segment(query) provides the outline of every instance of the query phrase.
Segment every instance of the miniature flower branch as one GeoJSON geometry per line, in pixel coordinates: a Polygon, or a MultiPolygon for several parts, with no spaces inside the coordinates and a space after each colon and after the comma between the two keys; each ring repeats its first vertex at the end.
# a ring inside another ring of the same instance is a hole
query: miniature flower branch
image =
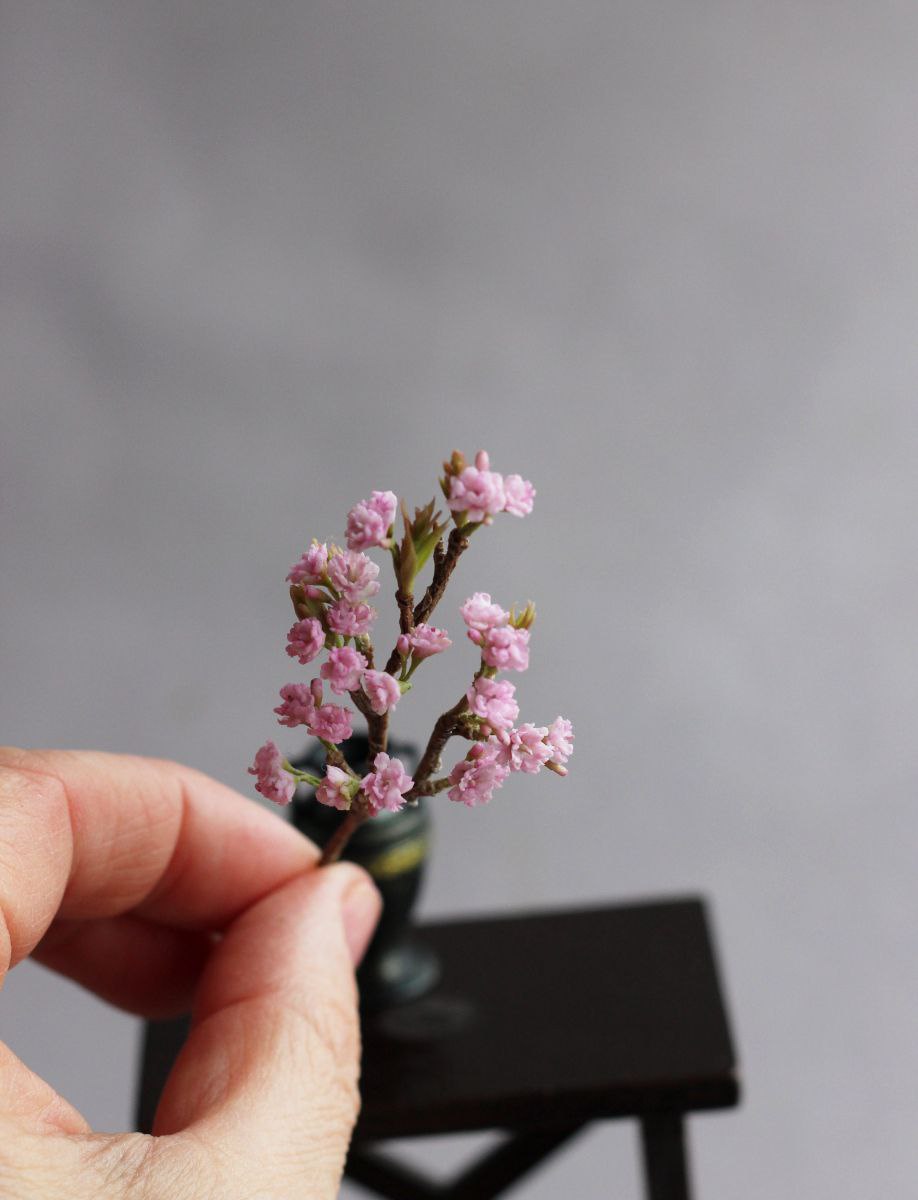
{"type": "Polygon", "coordinates": [[[282,805],[291,801],[298,783],[313,787],[318,802],[348,812],[322,853],[321,863],[335,861],[359,826],[372,816],[447,790],[450,799],[471,806],[487,803],[512,772],[537,773],[544,767],[563,777],[574,745],[572,723],[560,716],[549,726],[515,725],[519,714],[514,685],[497,674],[528,669],[534,606],[506,611],[486,593],[476,592],[459,608],[470,641],[479,648],[480,661],[467,692],[437,719],[413,778],[387,750],[390,715],[408,690],[421,663],[453,645],[447,632],[428,624],[472,535],[501,512],[521,517],[532,512],[535,490],[527,480],[491,471],[488,455],[480,450],[472,466],[456,451],[446,463],[440,483],[454,526],[443,540],[448,524],[435,509],[435,500],[411,514],[391,491],[375,491],[347,514],[346,549],[315,541],[287,574],[296,621],[287,634],[287,654],[305,666],[325,651],[328,657],[310,683],[285,684],[275,711],[282,726],[303,727],[323,745],[326,761],[322,777],[292,767],[271,739],[260,748],[250,769],[260,794],[282,805]],[[388,551],[394,567],[399,634],[382,672],[376,668],[370,631],[378,613],[368,602],[380,592],[379,567],[365,552],[376,547],[388,551]],[[338,747],[353,735],[351,710],[324,700],[325,684],[335,696],[347,696],[366,722],[371,770],[360,777],[338,747]],[[436,779],[447,744],[457,735],[473,744],[446,775],[436,779]],[[432,558],[432,576],[419,601],[414,602],[417,577],[432,558]],[[396,513],[402,516],[403,536],[395,540],[396,513]]]}

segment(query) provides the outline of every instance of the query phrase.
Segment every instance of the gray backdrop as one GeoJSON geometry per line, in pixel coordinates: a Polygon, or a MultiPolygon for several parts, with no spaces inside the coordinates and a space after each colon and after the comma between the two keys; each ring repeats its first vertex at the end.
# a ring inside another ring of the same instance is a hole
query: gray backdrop
{"type": "MultiPolygon", "coordinates": [[[[2,431],[2,738],[10,743],[98,747],[178,757],[246,791],[252,750],[272,732],[276,688],[287,679],[285,570],[312,535],[339,536],[347,507],[374,486],[428,500],[442,455],[488,445],[497,468],[529,476],[540,489],[535,514],[476,538],[441,616],[458,633],[457,603],[473,589],[539,604],[531,670],[519,689],[527,717],[571,716],[579,736],[570,779],[516,779],[486,811],[442,806],[425,913],[457,913],[701,890],[712,899],[748,1089],[743,1109],[694,1121],[694,1165],[705,1198],[910,1196],[918,1168],[914,944],[918,675],[916,149],[918,20],[913,6],[893,3],[386,3],[37,2],[3,3],[0,72],[2,431]]],[[[28,963],[11,977],[0,1004],[0,1034],[106,1130],[129,1123],[136,1024],[28,963]]],[[[522,1197],[635,1195],[632,1131],[599,1127],[517,1192],[522,1197]]],[[[398,731],[420,737],[471,667],[462,648],[434,663],[398,715],[398,731]]],[[[465,1151],[442,1139],[416,1152],[446,1164],[465,1151]]]]}

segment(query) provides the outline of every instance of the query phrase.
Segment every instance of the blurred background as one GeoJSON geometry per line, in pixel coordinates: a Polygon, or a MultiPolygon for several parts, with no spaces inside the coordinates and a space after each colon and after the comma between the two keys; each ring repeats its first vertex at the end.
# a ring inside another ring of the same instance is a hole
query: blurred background
{"type": "MultiPolygon", "coordinates": [[[[699,892],[710,898],[745,1079],[744,1107],[690,1122],[698,1194],[708,1197],[911,1195],[918,1172],[915,924],[918,750],[918,407],[917,17],[897,3],[416,3],[8,2],[0,4],[0,460],[2,741],[140,752],[185,760],[252,795],[245,769],[274,726],[276,690],[299,671],[283,652],[290,615],[283,575],[312,537],[340,537],[348,507],[377,487],[426,503],[449,450],[488,447],[495,469],[532,478],[539,492],[533,517],[501,520],[474,540],[438,618],[456,635],[460,600],[480,588],[504,603],[537,600],[532,670],[519,681],[524,717],[541,723],[563,711],[578,731],[570,778],[516,778],[486,810],[439,804],[436,846],[422,907],[429,916],[699,892]]],[[[105,1130],[130,1127],[138,1025],[28,962],[10,976],[0,1004],[0,1035],[105,1130]]],[[[517,1189],[521,1199],[637,1194],[636,1136],[626,1124],[597,1127],[517,1189]]],[[[459,636],[398,711],[397,731],[419,739],[466,678],[473,658],[459,636]]],[[[450,1165],[469,1145],[440,1139],[412,1150],[420,1161],[450,1165]]]]}

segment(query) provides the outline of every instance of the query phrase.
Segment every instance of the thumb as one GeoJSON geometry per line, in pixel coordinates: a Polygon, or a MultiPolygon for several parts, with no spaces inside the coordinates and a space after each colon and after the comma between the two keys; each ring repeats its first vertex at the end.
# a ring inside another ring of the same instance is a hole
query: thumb
{"type": "Polygon", "coordinates": [[[302,874],[259,901],[233,922],[213,952],[200,983],[191,1032],[167,1082],[156,1118],[155,1134],[188,1133],[206,1160],[201,1169],[217,1172],[224,1182],[216,1194],[336,1197],[352,1128],[359,1108],[359,1027],[353,967],[362,954],[378,919],[381,899],[366,874],[350,864],[338,864],[302,874]]]}

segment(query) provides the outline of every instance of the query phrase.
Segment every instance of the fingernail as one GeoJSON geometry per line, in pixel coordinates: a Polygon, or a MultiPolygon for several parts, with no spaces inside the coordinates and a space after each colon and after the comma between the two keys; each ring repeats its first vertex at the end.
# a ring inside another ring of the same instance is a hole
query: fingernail
{"type": "Polygon", "coordinates": [[[343,920],[345,935],[353,964],[358,965],[364,954],[374,932],[381,912],[382,902],[379,893],[368,877],[362,876],[351,884],[343,898],[343,920]]]}

